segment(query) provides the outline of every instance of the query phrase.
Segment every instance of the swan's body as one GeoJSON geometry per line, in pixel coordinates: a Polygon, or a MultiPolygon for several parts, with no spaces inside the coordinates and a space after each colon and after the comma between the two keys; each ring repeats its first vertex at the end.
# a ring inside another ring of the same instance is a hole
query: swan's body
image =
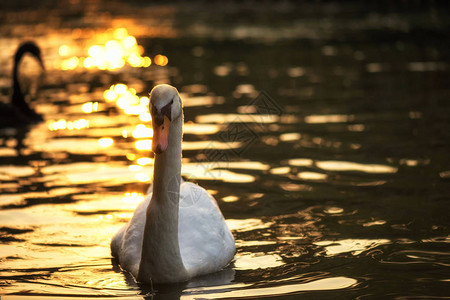
{"type": "Polygon", "coordinates": [[[11,99],[11,103],[0,103],[0,127],[8,127],[21,126],[42,121],[42,117],[31,108],[29,106],[25,99],[26,98],[21,89],[19,82],[19,64],[25,54],[29,53],[36,58],[43,69],[44,67],[39,47],[33,42],[26,42],[21,44],[15,53],[13,67],[13,89],[11,99]]]}
{"type": "Polygon", "coordinates": [[[111,248],[113,256],[117,257],[122,268],[130,272],[139,282],[181,282],[197,276],[218,271],[228,265],[233,258],[235,251],[234,239],[214,198],[203,188],[195,184],[181,181],[181,146],[183,118],[180,98],[175,88],[167,85],[159,85],[152,90],[151,99],[154,134],[153,149],[155,153],[154,180],[151,188],[145,200],[137,208],[132,219],[114,237],[111,243],[111,248]]]}
{"type": "MultiPolygon", "coordinates": [[[[188,276],[183,278],[173,278],[175,282],[189,279],[198,275],[210,273],[220,270],[227,265],[232,259],[235,251],[234,240],[228,229],[222,222],[224,221],[215,201],[204,189],[190,182],[185,182],[181,185],[178,218],[178,241],[182,260],[188,276]]],[[[145,200],[136,209],[130,222],[121,229],[114,237],[111,244],[113,254],[118,257],[122,268],[130,272],[137,278],[142,250],[146,211],[151,200],[152,194],[148,194],[145,200]]]]}

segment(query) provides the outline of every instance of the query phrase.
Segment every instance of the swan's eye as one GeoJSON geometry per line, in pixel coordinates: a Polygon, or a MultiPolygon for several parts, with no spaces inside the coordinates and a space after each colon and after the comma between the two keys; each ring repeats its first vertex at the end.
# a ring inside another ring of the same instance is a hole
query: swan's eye
{"type": "Polygon", "coordinates": [[[171,104],[173,104],[173,98],[170,103],[171,104]]]}

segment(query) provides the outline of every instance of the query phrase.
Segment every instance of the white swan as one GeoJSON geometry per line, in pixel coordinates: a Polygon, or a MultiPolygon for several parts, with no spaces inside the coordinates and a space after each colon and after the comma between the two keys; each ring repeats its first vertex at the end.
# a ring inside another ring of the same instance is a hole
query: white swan
{"type": "Polygon", "coordinates": [[[183,182],[181,176],[181,150],[183,118],[182,103],[177,90],[169,85],[158,85],[150,93],[150,106],[154,133],[152,149],[155,154],[154,179],[152,187],[144,200],[136,209],[132,218],[114,237],[111,242],[112,255],[117,257],[122,268],[128,271],[140,282],[181,282],[197,276],[218,271],[227,266],[234,257],[235,249],[234,239],[214,198],[204,188],[189,182],[183,182]]]}

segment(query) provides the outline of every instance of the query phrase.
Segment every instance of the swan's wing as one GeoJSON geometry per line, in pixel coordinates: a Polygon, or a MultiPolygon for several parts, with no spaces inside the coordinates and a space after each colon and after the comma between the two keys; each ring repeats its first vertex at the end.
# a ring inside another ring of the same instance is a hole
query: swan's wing
{"type": "Polygon", "coordinates": [[[220,270],[230,263],[235,253],[235,246],[234,239],[214,198],[203,188],[195,184],[188,182],[184,182],[180,188],[179,229],[179,242],[182,259],[186,269],[191,276],[199,275],[214,272],[220,270]]]}
{"type": "Polygon", "coordinates": [[[136,209],[131,220],[118,231],[111,241],[111,251],[113,256],[118,258],[121,267],[131,273],[137,278],[142,251],[143,235],[146,219],[146,210],[149,204],[152,195],[151,193],[146,196],[146,199],[139,204],[136,209]]]}

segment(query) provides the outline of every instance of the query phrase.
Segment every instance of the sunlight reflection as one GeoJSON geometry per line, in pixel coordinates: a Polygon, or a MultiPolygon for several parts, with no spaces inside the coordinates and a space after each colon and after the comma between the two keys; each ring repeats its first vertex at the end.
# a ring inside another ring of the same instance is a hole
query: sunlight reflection
{"type": "Polygon", "coordinates": [[[254,176],[248,174],[233,172],[228,169],[257,170],[268,170],[270,166],[257,162],[204,162],[200,163],[196,163],[184,163],[182,166],[182,175],[189,175],[189,177],[194,179],[211,180],[220,180],[226,182],[241,183],[245,183],[254,182],[255,178],[254,176]]]}
{"type": "Polygon", "coordinates": [[[343,208],[337,207],[329,207],[323,211],[329,214],[339,214],[343,212],[344,210],[343,208]]]}
{"type": "Polygon", "coordinates": [[[168,63],[168,58],[166,56],[158,54],[158,55],[155,56],[154,59],[155,64],[161,66],[166,66],[168,63]]]}
{"type": "Polygon", "coordinates": [[[278,175],[288,174],[290,171],[290,167],[279,167],[275,168],[272,168],[270,171],[271,174],[278,175]]]}
{"type": "Polygon", "coordinates": [[[145,173],[137,173],[136,175],[136,179],[141,182],[150,182],[150,178],[151,179],[149,175],[145,173]]]}
{"type": "Polygon", "coordinates": [[[154,159],[152,158],[146,157],[142,157],[136,160],[136,161],[138,165],[142,166],[147,165],[154,164],[154,159]]]}
{"type": "Polygon", "coordinates": [[[220,98],[219,97],[205,96],[196,96],[182,95],[183,100],[184,98],[183,105],[185,107],[208,106],[211,106],[215,104],[218,104],[222,102],[220,98]]]}
{"type": "Polygon", "coordinates": [[[288,164],[292,166],[304,167],[311,166],[313,165],[313,161],[312,159],[300,158],[296,158],[294,159],[290,159],[288,160],[288,164]]]}
{"type": "MultiPolygon", "coordinates": [[[[121,83],[117,83],[117,84],[109,86],[111,87],[103,93],[104,99],[108,102],[114,102],[118,108],[122,109],[125,114],[130,115],[139,115],[140,120],[146,122],[151,121],[151,116],[149,112],[149,98],[146,96],[139,97],[136,93],[136,89],[130,88],[125,84],[121,83]]],[[[137,128],[136,135],[138,131],[143,131],[145,127],[145,124],[137,128]]],[[[150,136],[150,132],[146,130],[146,135],[150,136]]]]}
{"type": "Polygon", "coordinates": [[[358,281],[352,278],[342,277],[333,277],[331,278],[324,278],[304,283],[290,284],[280,286],[253,288],[239,289],[213,294],[206,294],[207,298],[211,299],[224,298],[253,298],[266,297],[273,295],[278,297],[285,294],[288,295],[296,292],[315,291],[325,291],[349,288],[350,287],[358,283],[358,281]]]}
{"type": "Polygon", "coordinates": [[[141,193],[134,192],[128,193],[130,192],[126,193],[124,197],[123,196],[123,201],[126,203],[136,204],[139,203],[143,201],[145,197],[145,195],[141,193]]]}
{"type": "Polygon", "coordinates": [[[100,138],[98,141],[98,143],[100,146],[105,148],[108,147],[112,146],[114,142],[112,138],[100,138]]]}
{"type": "Polygon", "coordinates": [[[82,111],[85,113],[90,113],[98,111],[98,102],[87,102],[82,105],[82,111]]]}
{"type": "Polygon", "coordinates": [[[151,115],[151,114],[147,112],[143,112],[145,113],[141,113],[139,116],[139,119],[143,122],[150,122],[152,120],[151,115]]]}
{"type": "Polygon", "coordinates": [[[206,140],[204,141],[184,141],[183,139],[182,144],[182,149],[185,150],[199,150],[212,149],[217,150],[236,149],[240,147],[241,147],[242,143],[240,142],[222,142],[214,141],[214,142],[206,140]]]}
{"type": "Polygon", "coordinates": [[[324,170],[331,171],[357,171],[376,174],[377,173],[396,173],[398,169],[394,167],[386,165],[370,164],[364,164],[352,162],[338,161],[320,161],[315,164],[320,168],[324,170]]]}
{"type": "Polygon", "coordinates": [[[369,227],[373,226],[382,225],[386,224],[386,221],[384,220],[377,220],[375,221],[367,222],[362,225],[365,227],[369,227]]]}
{"type": "Polygon", "coordinates": [[[226,222],[230,230],[234,231],[245,232],[259,229],[263,229],[270,228],[273,224],[273,222],[264,222],[260,219],[255,219],[250,218],[246,219],[226,219],[226,222]]]}
{"type": "Polygon", "coordinates": [[[239,200],[240,199],[236,196],[232,195],[228,196],[224,197],[223,196],[222,201],[227,202],[235,202],[239,200]]]}
{"type": "Polygon", "coordinates": [[[310,124],[316,124],[335,123],[345,123],[354,120],[354,116],[350,115],[311,115],[305,117],[304,122],[310,124]]]}
{"type": "MultiPolygon", "coordinates": [[[[59,155],[58,151],[59,152],[82,154],[86,154],[90,155],[100,153],[102,153],[105,148],[101,146],[98,138],[84,138],[62,137],[60,138],[52,139],[45,142],[33,145],[33,151],[44,151],[50,155],[59,155]]],[[[122,150],[113,148],[109,148],[108,151],[109,155],[118,155],[123,152],[122,150]]],[[[101,141],[100,143],[110,143],[110,141],[101,141]]]]}
{"type": "Polygon", "coordinates": [[[276,267],[284,265],[282,258],[276,254],[266,255],[262,253],[254,253],[248,254],[241,255],[237,257],[234,263],[236,269],[245,270],[253,270],[261,268],[263,269],[276,267]]]}
{"type": "Polygon", "coordinates": [[[450,178],[450,171],[443,171],[439,173],[440,177],[443,178],[450,178]]]}
{"type": "Polygon", "coordinates": [[[291,192],[306,191],[311,191],[312,189],[312,187],[308,185],[291,183],[287,182],[288,183],[281,183],[280,186],[283,190],[291,192]]]}
{"type": "Polygon", "coordinates": [[[71,70],[75,69],[78,65],[80,60],[79,59],[79,58],[74,56],[74,57],[64,60],[61,64],[61,69],[64,70],[71,70]]]}
{"type": "Polygon", "coordinates": [[[144,124],[139,124],[139,126],[138,124],[134,130],[133,129],[132,136],[135,138],[149,138],[153,137],[153,129],[151,128],[146,127],[144,124]]]}
{"type": "Polygon", "coordinates": [[[136,141],[135,146],[136,149],[142,151],[146,150],[147,151],[151,150],[152,144],[152,140],[138,140],[140,141],[136,141]]]}
{"type": "MultiPolygon", "coordinates": [[[[143,169],[141,165],[129,165],[128,168],[131,171],[138,172],[136,171],[141,171],[143,169]]],[[[132,160],[134,160],[133,158],[132,160]]]]}
{"type": "Polygon", "coordinates": [[[332,256],[343,253],[349,252],[353,255],[358,255],[364,251],[371,249],[384,244],[390,243],[390,240],[386,239],[344,239],[346,240],[334,241],[325,241],[315,242],[314,244],[318,246],[323,246],[325,250],[327,256],[332,256]]]}
{"type": "Polygon", "coordinates": [[[304,171],[306,172],[301,172],[296,175],[301,179],[304,180],[318,181],[323,180],[327,178],[327,175],[325,174],[314,172],[308,172],[304,171]]]}
{"type": "Polygon", "coordinates": [[[1,177],[0,177],[3,181],[3,179],[7,180],[11,178],[8,177],[14,178],[19,177],[25,177],[33,175],[35,171],[32,167],[28,166],[0,166],[0,173],[1,177]]]}
{"type": "Polygon", "coordinates": [[[6,148],[0,147],[0,157],[2,157],[15,156],[16,154],[16,150],[12,148],[6,148]]]}
{"type": "Polygon", "coordinates": [[[251,175],[238,173],[225,170],[216,170],[212,169],[212,170],[205,169],[199,170],[196,174],[189,173],[193,179],[212,180],[221,180],[225,182],[238,183],[249,183],[255,181],[255,177],[251,175]]]}
{"type": "Polygon", "coordinates": [[[196,122],[201,123],[215,123],[219,124],[228,123],[276,123],[281,118],[277,115],[269,114],[264,115],[260,114],[212,114],[206,114],[204,115],[200,115],[196,117],[196,122]]]}
{"type": "Polygon", "coordinates": [[[48,129],[51,131],[55,131],[67,129],[70,130],[78,129],[89,128],[89,121],[85,119],[80,119],[73,121],[67,121],[63,119],[59,119],[61,120],[53,121],[55,120],[50,120],[48,124],[48,129]]]}
{"type": "Polygon", "coordinates": [[[280,140],[284,142],[295,141],[299,140],[301,137],[302,136],[298,133],[285,133],[280,135],[280,140]]]}
{"type": "Polygon", "coordinates": [[[198,124],[190,122],[188,122],[184,124],[183,130],[185,134],[204,135],[210,134],[214,134],[220,131],[221,127],[219,125],[211,124],[198,124]]]}
{"type": "Polygon", "coordinates": [[[70,52],[70,50],[69,46],[66,45],[62,45],[60,46],[58,51],[60,56],[68,56],[70,52]]]}
{"type": "Polygon", "coordinates": [[[234,162],[218,161],[211,161],[209,162],[203,162],[198,164],[199,166],[200,164],[202,168],[207,169],[212,169],[216,168],[219,169],[233,169],[254,170],[267,170],[271,167],[269,165],[254,161],[238,161],[234,162]]]}
{"type": "Polygon", "coordinates": [[[236,240],[236,245],[238,248],[245,247],[261,246],[268,245],[276,245],[277,243],[277,241],[264,240],[236,240]]]}
{"type": "MultiPolygon", "coordinates": [[[[153,61],[147,56],[142,56],[144,50],[142,46],[138,45],[135,37],[128,34],[128,31],[124,28],[119,28],[114,31],[112,38],[108,40],[103,44],[95,44],[90,46],[87,51],[88,55],[87,57],[79,57],[75,56],[65,59],[61,63],[61,69],[66,70],[72,70],[80,66],[88,69],[95,68],[102,70],[113,70],[121,68],[127,64],[132,67],[149,67],[153,61]]],[[[163,55],[159,54],[155,56],[156,64],[160,66],[165,66],[168,62],[168,58],[163,55]]],[[[59,49],[59,55],[66,58],[71,51],[69,45],[62,45],[59,49]]],[[[105,34],[98,36],[97,40],[100,42],[105,34]]]]}

